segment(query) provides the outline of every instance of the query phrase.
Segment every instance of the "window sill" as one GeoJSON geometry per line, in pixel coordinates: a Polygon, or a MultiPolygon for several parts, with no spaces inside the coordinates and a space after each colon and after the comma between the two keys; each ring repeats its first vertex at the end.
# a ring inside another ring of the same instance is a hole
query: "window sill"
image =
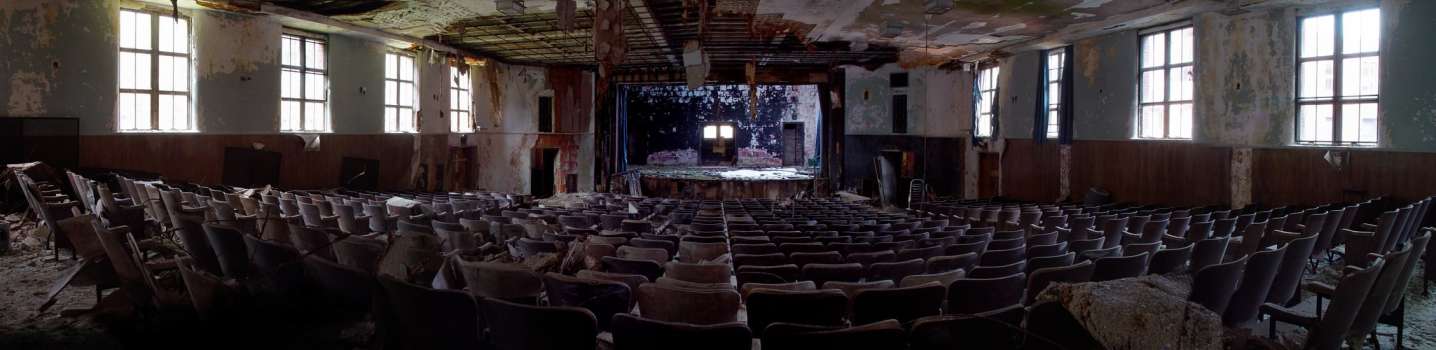
{"type": "Polygon", "coordinates": [[[1293,147],[1315,149],[1336,149],[1340,150],[1353,149],[1375,149],[1380,148],[1379,144],[1374,143],[1368,144],[1345,144],[1323,143],[1295,143],[1290,145],[1293,147]]]}
{"type": "Polygon", "coordinates": [[[1136,141],[1147,142],[1170,143],[1190,143],[1194,142],[1194,139],[1188,138],[1145,138],[1137,137],[1130,140],[1136,141]]]}
{"type": "Polygon", "coordinates": [[[196,134],[201,132],[198,130],[118,130],[117,133],[126,134],[196,134]]]}
{"type": "Polygon", "coordinates": [[[302,130],[281,130],[280,133],[285,134],[329,134],[333,133],[332,131],[302,130]]]}

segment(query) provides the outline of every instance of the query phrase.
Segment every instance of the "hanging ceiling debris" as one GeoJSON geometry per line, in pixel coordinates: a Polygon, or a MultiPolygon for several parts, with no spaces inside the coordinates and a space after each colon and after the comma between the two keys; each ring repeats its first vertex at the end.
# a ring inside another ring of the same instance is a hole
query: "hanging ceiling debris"
{"type": "MultiPolygon", "coordinates": [[[[741,69],[750,62],[767,69],[787,67],[856,64],[869,66],[900,61],[907,65],[939,65],[986,55],[996,51],[1031,48],[1133,27],[1202,10],[1234,6],[1231,1],[1201,0],[784,0],[606,0],[622,3],[621,31],[627,50],[617,69],[683,69],[685,44],[696,41],[705,53],[705,64],[726,69],[741,69]]],[[[600,65],[593,34],[596,0],[275,0],[268,3],[328,16],[341,21],[385,31],[432,40],[511,63],[595,66],[600,65]]]]}

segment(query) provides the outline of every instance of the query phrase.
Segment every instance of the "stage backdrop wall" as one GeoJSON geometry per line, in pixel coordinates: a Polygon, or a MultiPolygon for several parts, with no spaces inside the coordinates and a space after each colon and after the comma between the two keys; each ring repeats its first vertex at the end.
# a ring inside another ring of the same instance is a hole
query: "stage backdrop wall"
{"type": "Polygon", "coordinates": [[[629,85],[623,87],[628,140],[628,164],[633,165],[661,165],[684,166],[701,164],[700,157],[703,127],[713,122],[733,122],[736,126],[735,141],[738,146],[737,164],[741,166],[782,166],[784,147],[782,134],[784,123],[803,123],[803,139],[804,165],[817,166],[817,142],[819,111],[817,85],[758,85],[757,115],[749,114],[749,88],[745,85],[709,85],[690,90],[684,85],[668,84],[663,85],[629,85]]]}

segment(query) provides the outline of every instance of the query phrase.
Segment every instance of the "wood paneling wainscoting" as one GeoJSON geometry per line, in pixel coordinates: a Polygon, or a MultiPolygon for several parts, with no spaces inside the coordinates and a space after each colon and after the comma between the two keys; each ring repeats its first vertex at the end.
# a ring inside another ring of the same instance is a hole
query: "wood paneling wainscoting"
{"type": "MultiPolygon", "coordinates": [[[[1146,141],[1101,141],[1079,140],[1072,144],[1070,184],[1073,199],[1078,201],[1088,188],[1096,187],[1108,190],[1116,201],[1188,206],[1217,204],[1226,205],[1232,203],[1232,157],[1235,147],[1178,142],[1146,141]]],[[[1328,148],[1258,148],[1252,150],[1251,171],[1251,202],[1265,206],[1300,205],[1353,201],[1384,196],[1403,201],[1411,201],[1436,194],[1436,182],[1426,176],[1436,173],[1436,153],[1401,152],[1371,149],[1332,149],[1337,155],[1346,154],[1341,167],[1332,166],[1325,159],[1328,148]]],[[[1051,201],[1059,196],[1060,146],[1051,143],[1037,144],[1027,139],[1008,139],[1003,157],[1003,195],[1010,198],[1034,201],[1051,201]]]]}
{"type": "MultiPolygon", "coordinates": [[[[202,184],[220,184],[223,170],[225,147],[253,148],[255,143],[263,144],[263,150],[281,153],[279,186],[290,188],[324,188],[337,186],[342,158],[347,157],[374,159],[380,161],[379,184],[380,189],[408,189],[407,180],[414,152],[415,135],[401,134],[357,135],[324,134],[320,136],[320,148],[316,151],[305,151],[303,140],[294,135],[137,134],[116,134],[112,135],[84,135],[80,137],[80,167],[85,168],[99,168],[142,171],[160,174],[167,179],[202,184]]],[[[447,157],[445,135],[422,135],[424,147],[440,147],[434,150],[441,157],[447,157]]]]}
{"type": "MultiPolygon", "coordinates": [[[[1226,204],[1230,202],[1230,148],[1175,142],[1131,141],[1099,141],[1077,140],[1071,146],[1070,188],[1072,200],[1080,200],[1089,188],[1096,187],[1110,192],[1114,200],[1124,202],[1157,203],[1182,206],[1193,205],[1226,204]]],[[[1008,139],[1003,158],[1003,195],[1017,199],[1039,201],[1052,201],[1059,197],[1060,165],[1060,146],[1054,143],[1036,144],[1027,139],[1008,139]]]]}
{"type": "Polygon", "coordinates": [[[1414,201],[1436,193],[1436,181],[1429,177],[1436,173],[1436,153],[1399,152],[1365,149],[1335,149],[1334,153],[1346,153],[1346,158],[1339,169],[1324,159],[1329,149],[1284,148],[1280,149],[1255,149],[1253,153],[1253,202],[1270,205],[1348,202],[1382,196],[1404,201],[1414,201]]]}

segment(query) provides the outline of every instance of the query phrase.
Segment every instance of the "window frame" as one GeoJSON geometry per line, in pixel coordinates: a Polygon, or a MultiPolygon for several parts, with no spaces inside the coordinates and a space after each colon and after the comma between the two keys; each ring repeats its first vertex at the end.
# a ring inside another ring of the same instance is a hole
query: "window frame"
{"type": "Polygon", "coordinates": [[[998,102],[998,95],[1000,88],[1001,66],[996,64],[988,66],[980,66],[976,75],[978,94],[978,101],[974,101],[975,107],[977,109],[973,127],[973,135],[977,138],[993,138],[996,131],[994,125],[998,116],[993,112],[991,107],[998,102]],[[987,108],[982,108],[982,101],[984,96],[989,96],[986,94],[991,94],[990,100],[992,105],[988,105],[987,108]],[[991,86],[982,86],[983,78],[983,74],[989,74],[990,71],[990,77],[988,80],[991,86]],[[981,123],[986,116],[986,123],[981,123]]]}
{"type": "Polygon", "coordinates": [[[1189,141],[1195,139],[1195,134],[1184,137],[1173,137],[1172,132],[1172,106],[1185,104],[1191,109],[1189,133],[1195,128],[1196,121],[1195,106],[1198,81],[1192,77],[1191,98],[1186,100],[1172,100],[1172,71],[1190,67],[1192,74],[1196,73],[1198,40],[1195,26],[1189,20],[1143,29],[1138,34],[1136,107],[1135,112],[1136,118],[1135,123],[1136,127],[1134,139],[1145,140],[1189,141]],[[1191,44],[1189,48],[1192,58],[1189,62],[1172,64],[1173,33],[1182,30],[1191,30],[1191,44]],[[1142,94],[1144,90],[1143,77],[1147,72],[1162,72],[1163,82],[1161,100],[1156,102],[1142,102],[1142,94]],[[1163,64],[1151,67],[1143,67],[1143,59],[1146,52],[1146,37],[1159,34],[1163,36],[1163,64]],[[1155,107],[1160,106],[1162,111],[1161,128],[1161,137],[1144,137],[1143,111],[1145,107],[1155,107]]]}
{"type": "Polygon", "coordinates": [[[385,66],[384,86],[385,92],[383,106],[385,133],[419,133],[419,126],[417,118],[418,84],[419,75],[416,55],[400,51],[390,51],[385,53],[385,66]],[[401,105],[401,93],[404,89],[405,84],[408,84],[410,92],[410,105],[401,105]],[[403,58],[408,58],[410,80],[403,80],[403,58]],[[394,58],[395,77],[391,78],[387,75],[390,56],[394,58]],[[390,82],[396,89],[394,96],[394,104],[390,104],[388,100],[390,82]],[[406,117],[410,119],[409,124],[413,129],[405,130],[400,127],[406,117]],[[395,118],[390,121],[388,112],[393,108],[395,118]],[[408,110],[407,115],[399,115],[404,109],[408,110]]]}
{"type": "Polygon", "coordinates": [[[1382,49],[1379,39],[1376,51],[1347,54],[1342,52],[1345,42],[1343,16],[1349,13],[1376,10],[1378,19],[1377,34],[1381,36],[1381,27],[1384,23],[1384,12],[1379,4],[1375,6],[1367,4],[1311,13],[1297,17],[1296,21],[1294,54],[1295,62],[1293,101],[1295,106],[1293,112],[1293,140],[1296,145],[1305,146],[1344,147],[1375,147],[1381,144],[1381,107],[1380,70],[1382,49]],[[1344,60],[1376,57],[1378,62],[1377,89],[1375,96],[1358,95],[1347,98],[1343,93],[1344,60]],[[1355,141],[1343,141],[1343,111],[1346,105],[1373,104],[1376,108],[1376,126],[1375,139],[1371,141],[1361,141],[1359,133],[1355,141]],[[1304,23],[1307,19],[1332,16],[1332,51],[1330,55],[1302,57],[1302,52],[1304,23]],[[1329,61],[1332,66],[1332,89],[1331,96],[1301,97],[1303,63],[1329,61]],[[1330,141],[1302,140],[1301,133],[1303,128],[1301,110],[1303,106],[1323,106],[1331,106],[1330,141]]]}
{"type": "Polygon", "coordinates": [[[194,96],[195,82],[194,57],[196,53],[194,45],[194,20],[187,15],[147,8],[134,9],[122,8],[117,12],[121,17],[125,11],[149,16],[149,49],[125,48],[118,37],[124,35],[122,27],[117,23],[117,27],[121,32],[116,39],[117,56],[116,61],[117,73],[123,70],[121,55],[128,53],[145,55],[149,57],[149,89],[125,89],[117,78],[116,84],[117,92],[115,122],[115,131],[122,133],[192,133],[199,132],[195,110],[194,96]],[[124,94],[134,94],[147,96],[149,100],[149,128],[138,128],[126,129],[118,111],[124,94]],[[184,96],[187,102],[185,109],[188,128],[182,129],[160,129],[160,102],[161,96],[184,96]],[[162,90],[160,82],[160,61],[162,57],[179,57],[184,59],[186,63],[185,91],[162,90]],[[172,20],[176,18],[185,20],[185,53],[181,54],[162,50],[160,46],[160,21],[167,19],[172,20]]]}
{"type": "Polygon", "coordinates": [[[1050,139],[1058,139],[1061,134],[1061,124],[1062,104],[1061,87],[1065,78],[1065,70],[1069,68],[1065,66],[1066,47],[1060,47],[1044,51],[1043,73],[1046,78],[1044,82],[1044,99],[1045,103],[1044,118],[1047,126],[1045,138],[1050,139]],[[1057,56],[1057,65],[1055,79],[1051,65],[1053,56],[1057,56]],[[1052,98],[1054,85],[1058,94],[1057,100],[1052,98]]]}
{"type": "Polygon", "coordinates": [[[465,72],[456,65],[450,65],[449,69],[450,73],[449,95],[450,101],[450,133],[473,133],[481,129],[475,123],[473,112],[473,90],[472,83],[473,79],[472,72],[465,72]],[[459,96],[467,96],[466,104],[459,96]]]}
{"type": "Polygon", "coordinates": [[[324,35],[285,28],[280,41],[281,58],[279,62],[281,91],[280,100],[280,121],[279,126],[280,132],[297,133],[327,133],[333,131],[330,103],[330,85],[328,80],[329,54],[328,38],[324,35]],[[310,99],[305,94],[305,89],[308,76],[312,73],[316,73],[323,77],[323,99],[310,99]],[[323,130],[306,129],[309,118],[305,105],[317,102],[323,105],[322,119],[323,130]],[[298,129],[285,129],[285,124],[283,118],[283,102],[298,102],[298,129]],[[283,59],[284,42],[290,38],[299,39],[298,61],[300,65],[296,66],[286,64],[283,59]],[[284,72],[299,72],[298,98],[283,97],[284,72]],[[306,47],[311,41],[319,44],[324,53],[322,68],[309,68],[308,63],[308,51],[306,47]]]}

